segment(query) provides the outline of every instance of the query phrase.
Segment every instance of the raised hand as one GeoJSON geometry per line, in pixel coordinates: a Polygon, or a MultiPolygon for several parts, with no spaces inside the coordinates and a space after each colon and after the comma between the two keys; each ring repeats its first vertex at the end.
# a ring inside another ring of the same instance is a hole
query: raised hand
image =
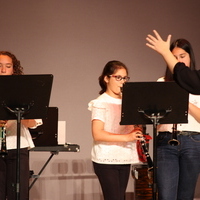
{"type": "Polygon", "coordinates": [[[164,41],[156,30],[153,30],[155,36],[148,34],[146,40],[149,42],[145,45],[156,51],[163,56],[164,59],[172,73],[173,73],[174,66],[175,66],[178,61],[174,56],[170,50],[170,47],[171,35],[168,35],[167,39],[168,40],[164,41]]]}
{"type": "Polygon", "coordinates": [[[149,34],[147,35],[146,40],[149,42],[145,44],[147,45],[145,46],[147,46],[154,50],[163,55],[167,50],[169,50],[171,38],[171,34],[170,36],[169,34],[166,41],[164,41],[156,30],[153,30],[153,31],[155,35],[156,36],[153,36],[149,34]]]}

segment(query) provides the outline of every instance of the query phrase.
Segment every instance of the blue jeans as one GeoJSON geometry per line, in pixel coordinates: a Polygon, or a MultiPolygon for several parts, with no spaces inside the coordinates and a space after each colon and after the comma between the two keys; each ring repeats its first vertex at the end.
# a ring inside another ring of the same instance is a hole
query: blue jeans
{"type": "Polygon", "coordinates": [[[172,134],[165,132],[158,134],[157,139],[157,176],[158,198],[160,200],[193,200],[195,188],[200,170],[200,135],[178,135],[177,138],[180,142],[180,145],[176,146],[172,146],[167,143],[172,138],[172,134]]]}

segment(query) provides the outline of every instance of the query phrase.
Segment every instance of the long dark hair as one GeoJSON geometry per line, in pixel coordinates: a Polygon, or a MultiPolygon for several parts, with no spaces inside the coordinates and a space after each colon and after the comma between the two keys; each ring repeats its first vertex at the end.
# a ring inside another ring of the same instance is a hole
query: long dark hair
{"type": "MultiPolygon", "coordinates": [[[[173,41],[171,45],[170,44],[170,49],[172,52],[174,48],[177,47],[178,47],[184,50],[189,54],[190,58],[190,67],[192,70],[196,69],[195,58],[193,50],[191,45],[190,42],[185,39],[178,39],[174,41],[173,41]]],[[[165,73],[165,81],[173,81],[174,79],[173,80],[173,75],[167,66],[165,73]]]]}
{"type": "Polygon", "coordinates": [[[5,55],[11,58],[12,59],[13,67],[13,75],[22,75],[23,73],[23,68],[20,63],[20,62],[16,57],[15,55],[10,52],[6,51],[0,51],[0,55],[5,55]]]}
{"type": "Polygon", "coordinates": [[[101,88],[100,92],[98,93],[100,94],[104,94],[102,93],[106,92],[107,88],[107,84],[104,80],[104,78],[106,75],[109,79],[111,77],[109,76],[113,74],[117,71],[115,70],[121,69],[125,69],[127,73],[128,76],[128,70],[125,64],[119,61],[115,60],[112,61],[109,61],[105,66],[100,77],[99,78],[99,84],[101,88]]]}

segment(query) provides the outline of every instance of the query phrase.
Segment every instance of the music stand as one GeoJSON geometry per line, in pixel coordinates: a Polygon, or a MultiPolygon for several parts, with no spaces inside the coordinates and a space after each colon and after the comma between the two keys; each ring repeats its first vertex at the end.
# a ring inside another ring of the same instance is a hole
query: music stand
{"type": "Polygon", "coordinates": [[[34,129],[29,129],[31,135],[34,143],[35,147],[54,146],[58,146],[58,107],[48,107],[47,117],[46,119],[42,119],[43,123],[43,124],[34,129]]]}
{"type": "Polygon", "coordinates": [[[122,103],[121,120],[120,125],[147,124],[153,124],[153,160],[154,164],[153,171],[153,188],[152,186],[153,199],[156,200],[157,184],[157,150],[156,146],[157,126],[159,124],[170,124],[187,123],[188,109],[188,103],[189,95],[186,91],[181,88],[174,82],[130,82],[124,84],[123,88],[122,103]]]}
{"type": "Polygon", "coordinates": [[[1,93],[0,98],[0,120],[17,120],[17,156],[16,177],[16,200],[20,200],[20,145],[21,123],[21,119],[37,119],[46,118],[50,97],[53,79],[53,75],[49,74],[42,75],[21,75],[13,76],[15,75],[7,76],[0,76],[1,93]]]}

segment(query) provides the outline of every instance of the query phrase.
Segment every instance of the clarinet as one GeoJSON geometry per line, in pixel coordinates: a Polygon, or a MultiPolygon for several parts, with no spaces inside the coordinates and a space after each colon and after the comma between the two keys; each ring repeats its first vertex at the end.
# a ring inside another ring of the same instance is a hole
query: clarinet
{"type": "Polygon", "coordinates": [[[148,167],[148,171],[154,170],[153,169],[153,162],[149,153],[148,150],[146,142],[145,137],[142,138],[144,139],[140,141],[143,152],[146,157],[148,167]]]}
{"type": "Polygon", "coordinates": [[[5,123],[1,128],[1,145],[0,156],[5,157],[8,153],[6,143],[6,128],[5,123]]]}
{"type": "Polygon", "coordinates": [[[172,139],[168,141],[168,145],[169,144],[173,146],[181,145],[180,144],[180,143],[177,138],[177,124],[173,124],[173,126],[172,131],[173,129],[172,134],[172,139]]]}
{"type": "MultiPolygon", "coordinates": [[[[140,142],[143,153],[145,155],[147,162],[148,167],[148,171],[152,171],[153,169],[153,162],[149,153],[146,140],[145,136],[141,138],[143,139],[138,141],[140,142]]],[[[144,133],[146,133],[146,127],[144,124],[142,127],[143,133],[143,135],[148,135],[144,133]]],[[[136,129],[140,129],[141,131],[141,126],[137,125],[135,127],[136,129]]]]}

